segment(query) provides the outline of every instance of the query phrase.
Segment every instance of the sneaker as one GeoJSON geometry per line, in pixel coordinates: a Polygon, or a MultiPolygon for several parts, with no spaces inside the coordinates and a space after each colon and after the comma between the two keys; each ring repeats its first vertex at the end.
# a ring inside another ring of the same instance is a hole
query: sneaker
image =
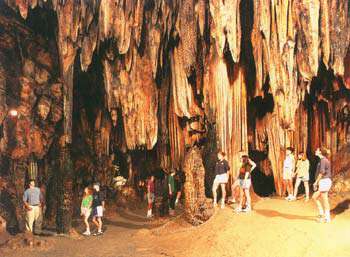
{"type": "Polygon", "coordinates": [[[331,221],[330,217],[325,217],[324,219],[324,223],[330,223],[331,221]]]}
{"type": "Polygon", "coordinates": [[[94,232],[93,236],[98,236],[103,234],[103,231],[99,231],[95,233],[94,232]]]}
{"type": "Polygon", "coordinates": [[[81,233],[85,236],[90,236],[91,235],[90,231],[86,231],[83,233],[81,233]]]}
{"type": "Polygon", "coordinates": [[[296,201],[296,197],[292,196],[289,198],[289,201],[296,201]]]}
{"type": "Polygon", "coordinates": [[[225,208],[225,204],[221,204],[221,209],[224,209],[225,208]]]}
{"type": "Polygon", "coordinates": [[[309,197],[306,197],[304,201],[307,202],[309,201],[309,197]]]}
{"type": "Polygon", "coordinates": [[[218,207],[217,206],[217,203],[215,201],[213,204],[214,208],[218,207]]]}
{"type": "Polygon", "coordinates": [[[251,211],[251,207],[249,206],[248,206],[240,211],[245,212],[250,212],[251,211]]]}
{"type": "Polygon", "coordinates": [[[241,207],[237,207],[234,211],[235,213],[239,213],[242,212],[242,208],[241,207]]]}

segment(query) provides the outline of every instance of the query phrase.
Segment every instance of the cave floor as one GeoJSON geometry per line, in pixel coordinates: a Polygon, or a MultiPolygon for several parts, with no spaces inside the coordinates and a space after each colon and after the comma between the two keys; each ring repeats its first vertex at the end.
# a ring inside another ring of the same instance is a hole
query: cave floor
{"type": "Polygon", "coordinates": [[[230,256],[249,257],[253,256],[264,257],[316,257],[336,256],[341,257],[350,256],[350,246],[349,242],[350,228],[350,211],[348,207],[350,196],[332,198],[333,220],[331,224],[320,224],[315,221],[315,207],[312,201],[306,203],[301,200],[294,202],[289,202],[276,198],[263,198],[253,205],[254,211],[249,214],[234,214],[231,207],[227,207],[223,210],[219,209],[214,216],[206,223],[198,227],[192,227],[183,221],[180,215],[169,220],[155,221],[149,222],[139,213],[121,211],[106,218],[107,230],[103,236],[86,238],[78,236],[74,238],[54,237],[47,238],[49,247],[45,249],[26,249],[6,250],[0,256],[13,257],[27,256],[32,257],[62,256],[69,257],[99,257],[154,256],[184,256],[188,257],[201,256],[230,256]]]}

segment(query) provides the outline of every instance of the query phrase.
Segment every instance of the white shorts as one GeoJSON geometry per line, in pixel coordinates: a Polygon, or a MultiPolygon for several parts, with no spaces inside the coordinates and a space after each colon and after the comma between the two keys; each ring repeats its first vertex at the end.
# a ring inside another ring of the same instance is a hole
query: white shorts
{"type": "Polygon", "coordinates": [[[320,179],[319,182],[319,191],[322,192],[328,192],[330,189],[332,185],[332,182],[330,178],[323,178],[325,179],[320,179]]]}
{"type": "Polygon", "coordinates": [[[242,189],[249,189],[251,185],[251,179],[239,179],[239,184],[242,189]]]}
{"type": "Polygon", "coordinates": [[[93,217],[103,217],[103,207],[101,206],[96,206],[98,207],[94,208],[93,213],[93,217]]]}
{"type": "Polygon", "coordinates": [[[81,214],[85,216],[85,217],[89,217],[91,213],[91,208],[81,207],[81,214]]]}
{"type": "Polygon", "coordinates": [[[292,180],[293,174],[293,172],[291,171],[283,171],[283,180],[292,180]]]}
{"type": "Polygon", "coordinates": [[[227,173],[223,173],[225,174],[216,175],[215,179],[214,180],[214,184],[226,184],[228,181],[228,177],[227,173]]]}

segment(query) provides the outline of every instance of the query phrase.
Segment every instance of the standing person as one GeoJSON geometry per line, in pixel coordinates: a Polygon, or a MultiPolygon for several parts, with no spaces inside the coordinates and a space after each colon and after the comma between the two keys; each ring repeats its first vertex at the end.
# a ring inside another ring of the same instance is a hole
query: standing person
{"type": "Polygon", "coordinates": [[[183,173],[182,172],[178,172],[177,174],[176,172],[175,181],[175,186],[177,190],[175,204],[175,206],[177,206],[181,198],[182,194],[183,187],[184,181],[183,173]]]}
{"type": "Polygon", "coordinates": [[[103,234],[102,227],[103,223],[102,220],[103,214],[105,207],[105,202],[103,193],[100,190],[100,185],[99,183],[95,183],[93,186],[94,191],[92,196],[93,198],[92,202],[93,216],[93,222],[96,226],[97,228],[97,232],[92,235],[98,236],[96,235],[101,235],[103,234]]]}
{"type": "Polygon", "coordinates": [[[169,213],[170,215],[174,215],[175,213],[175,208],[176,194],[177,192],[175,184],[175,173],[176,173],[175,169],[171,169],[171,173],[168,176],[168,183],[169,201],[169,206],[170,208],[169,213]]]}
{"type": "Polygon", "coordinates": [[[248,155],[244,154],[241,158],[241,166],[239,170],[238,181],[239,181],[240,191],[240,196],[239,205],[236,210],[236,212],[247,212],[251,211],[251,199],[250,195],[251,177],[251,173],[256,167],[256,163],[251,160],[248,155]],[[246,198],[246,207],[242,210],[243,199],[244,195],[246,198]]]}
{"type": "Polygon", "coordinates": [[[313,185],[315,189],[317,186],[317,191],[313,193],[313,198],[318,208],[319,212],[320,222],[324,222],[328,223],[331,221],[330,214],[330,206],[328,197],[328,193],[332,185],[331,176],[332,178],[331,170],[331,166],[330,162],[327,157],[328,153],[328,150],[324,148],[318,148],[314,154],[321,159],[317,165],[316,174],[316,180],[313,185]],[[320,199],[321,198],[323,202],[323,207],[320,199]]]}
{"type": "Polygon", "coordinates": [[[33,232],[33,227],[34,223],[38,222],[40,218],[41,214],[41,204],[43,201],[43,197],[41,192],[39,188],[35,186],[35,182],[36,181],[32,180],[29,183],[29,188],[24,192],[23,199],[24,204],[26,211],[26,230],[30,232],[33,232]]]}
{"type": "Polygon", "coordinates": [[[216,175],[214,180],[212,189],[214,201],[213,202],[215,208],[217,205],[217,190],[219,186],[220,185],[221,185],[222,193],[222,197],[221,208],[223,209],[225,206],[225,202],[226,192],[225,187],[228,181],[229,173],[228,175],[230,168],[228,162],[224,159],[225,157],[225,153],[221,151],[219,151],[217,157],[218,157],[218,161],[216,162],[215,169],[215,173],[216,175]]]}
{"type": "Polygon", "coordinates": [[[152,218],[153,216],[152,214],[153,204],[155,200],[155,188],[154,177],[152,174],[147,181],[147,197],[148,205],[147,218],[152,218]]]}
{"type": "Polygon", "coordinates": [[[86,226],[86,229],[83,235],[89,236],[91,235],[90,228],[88,220],[90,216],[92,210],[92,206],[93,198],[91,190],[87,187],[84,189],[84,193],[81,205],[81,215],[86,226]]]}
{"type": "Polygon", "coordinates": [[[286,150],[286,157],[283,164],[283,179],[282,196],[284,195],[286,190],[287,190],[288,195],[285,199],[289,201],[292,200],[293,196],[293,189],[292,180],[295,168],[295,162],[293,154],[294,150],[292,147],[288,147],[286,150]]]}
{"type": "Polygon", "coordinates": [[[298,189],[302,181],[304,183],[305,193],[305,201],[309,201],[309,171],[310,165],[306,155],[304,152],[299,152],[298,156],[298,160],[296,166],[296,171],[294,175],[295,177],[296,175],[296,180],[295,185],[294,192],[293,196],[291,200],[296,200],[297,195],[298,193],[298,189]]]}

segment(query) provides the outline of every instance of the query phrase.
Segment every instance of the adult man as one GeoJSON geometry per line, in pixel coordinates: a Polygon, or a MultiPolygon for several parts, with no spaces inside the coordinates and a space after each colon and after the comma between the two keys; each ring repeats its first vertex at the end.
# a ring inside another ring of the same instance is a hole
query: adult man
{"type": "Polygon", "coordinates": [[[225,188],[227,181],[228,183],[229,172],[230,168],[227,161],[223,158],[225,158],[225,153],[219,150],[218,155],[218,160],[216,163],[215,169],[215,173],[216,175],[214,180],[212,189],[214,201],[214,207],[218,206],[217,205],[217,190],[219,186],[220,185],[221,185],[222,193],[222,197],[221,208],[225,208],[225,202],[226,192],[225,188]]]}
{"type": "Polygon", "coordinates": [[[289,201],[293,199],[293,186],[292,181],[295,168],[295,162],[293,154],[294,150],[292,147],[288,147],[286,150],[286,157],[283,164],[283,180],[282,197],[285,193],[286,189],[287,189],[288,196],[285,199],[289,201]]]}
{"type": "Polygon", "coordinates": [[[93,194],[93,200],[92,204],[93,212],[93,222],[97,227],[97,232],[92,235],[101,235],[103,234],[102,227],[103,223],[102,222],[103,213],[105,208],[105,202],[103,193],[100,190],[100,185],[99,183],[95,183],[93,186],[94,191],[93,194]]]}
{"type": "Polygon", "coordinates": [[[177,195],[177,191],[175,183],[175,173],[176,173],[175,169],[172,169],[170,174],[168,176],[168,182],[169,198],[169,202],[170,208],[169,213],[170,215],[174,215],[175,213],[175,203],[177,195]]]}
{"type": "Polygon", "coordinates": [[[33,227],[34,223],[37,223],[41,216],[41,204],[43,201],[43,196],[39,188],[35,186],[35,182],[36,181],[32,180],[29,183],[29,188],[24,192],[23,199],[24,204],[26,211],[26,230],[30,232],[33,232],[33,227]]]}

